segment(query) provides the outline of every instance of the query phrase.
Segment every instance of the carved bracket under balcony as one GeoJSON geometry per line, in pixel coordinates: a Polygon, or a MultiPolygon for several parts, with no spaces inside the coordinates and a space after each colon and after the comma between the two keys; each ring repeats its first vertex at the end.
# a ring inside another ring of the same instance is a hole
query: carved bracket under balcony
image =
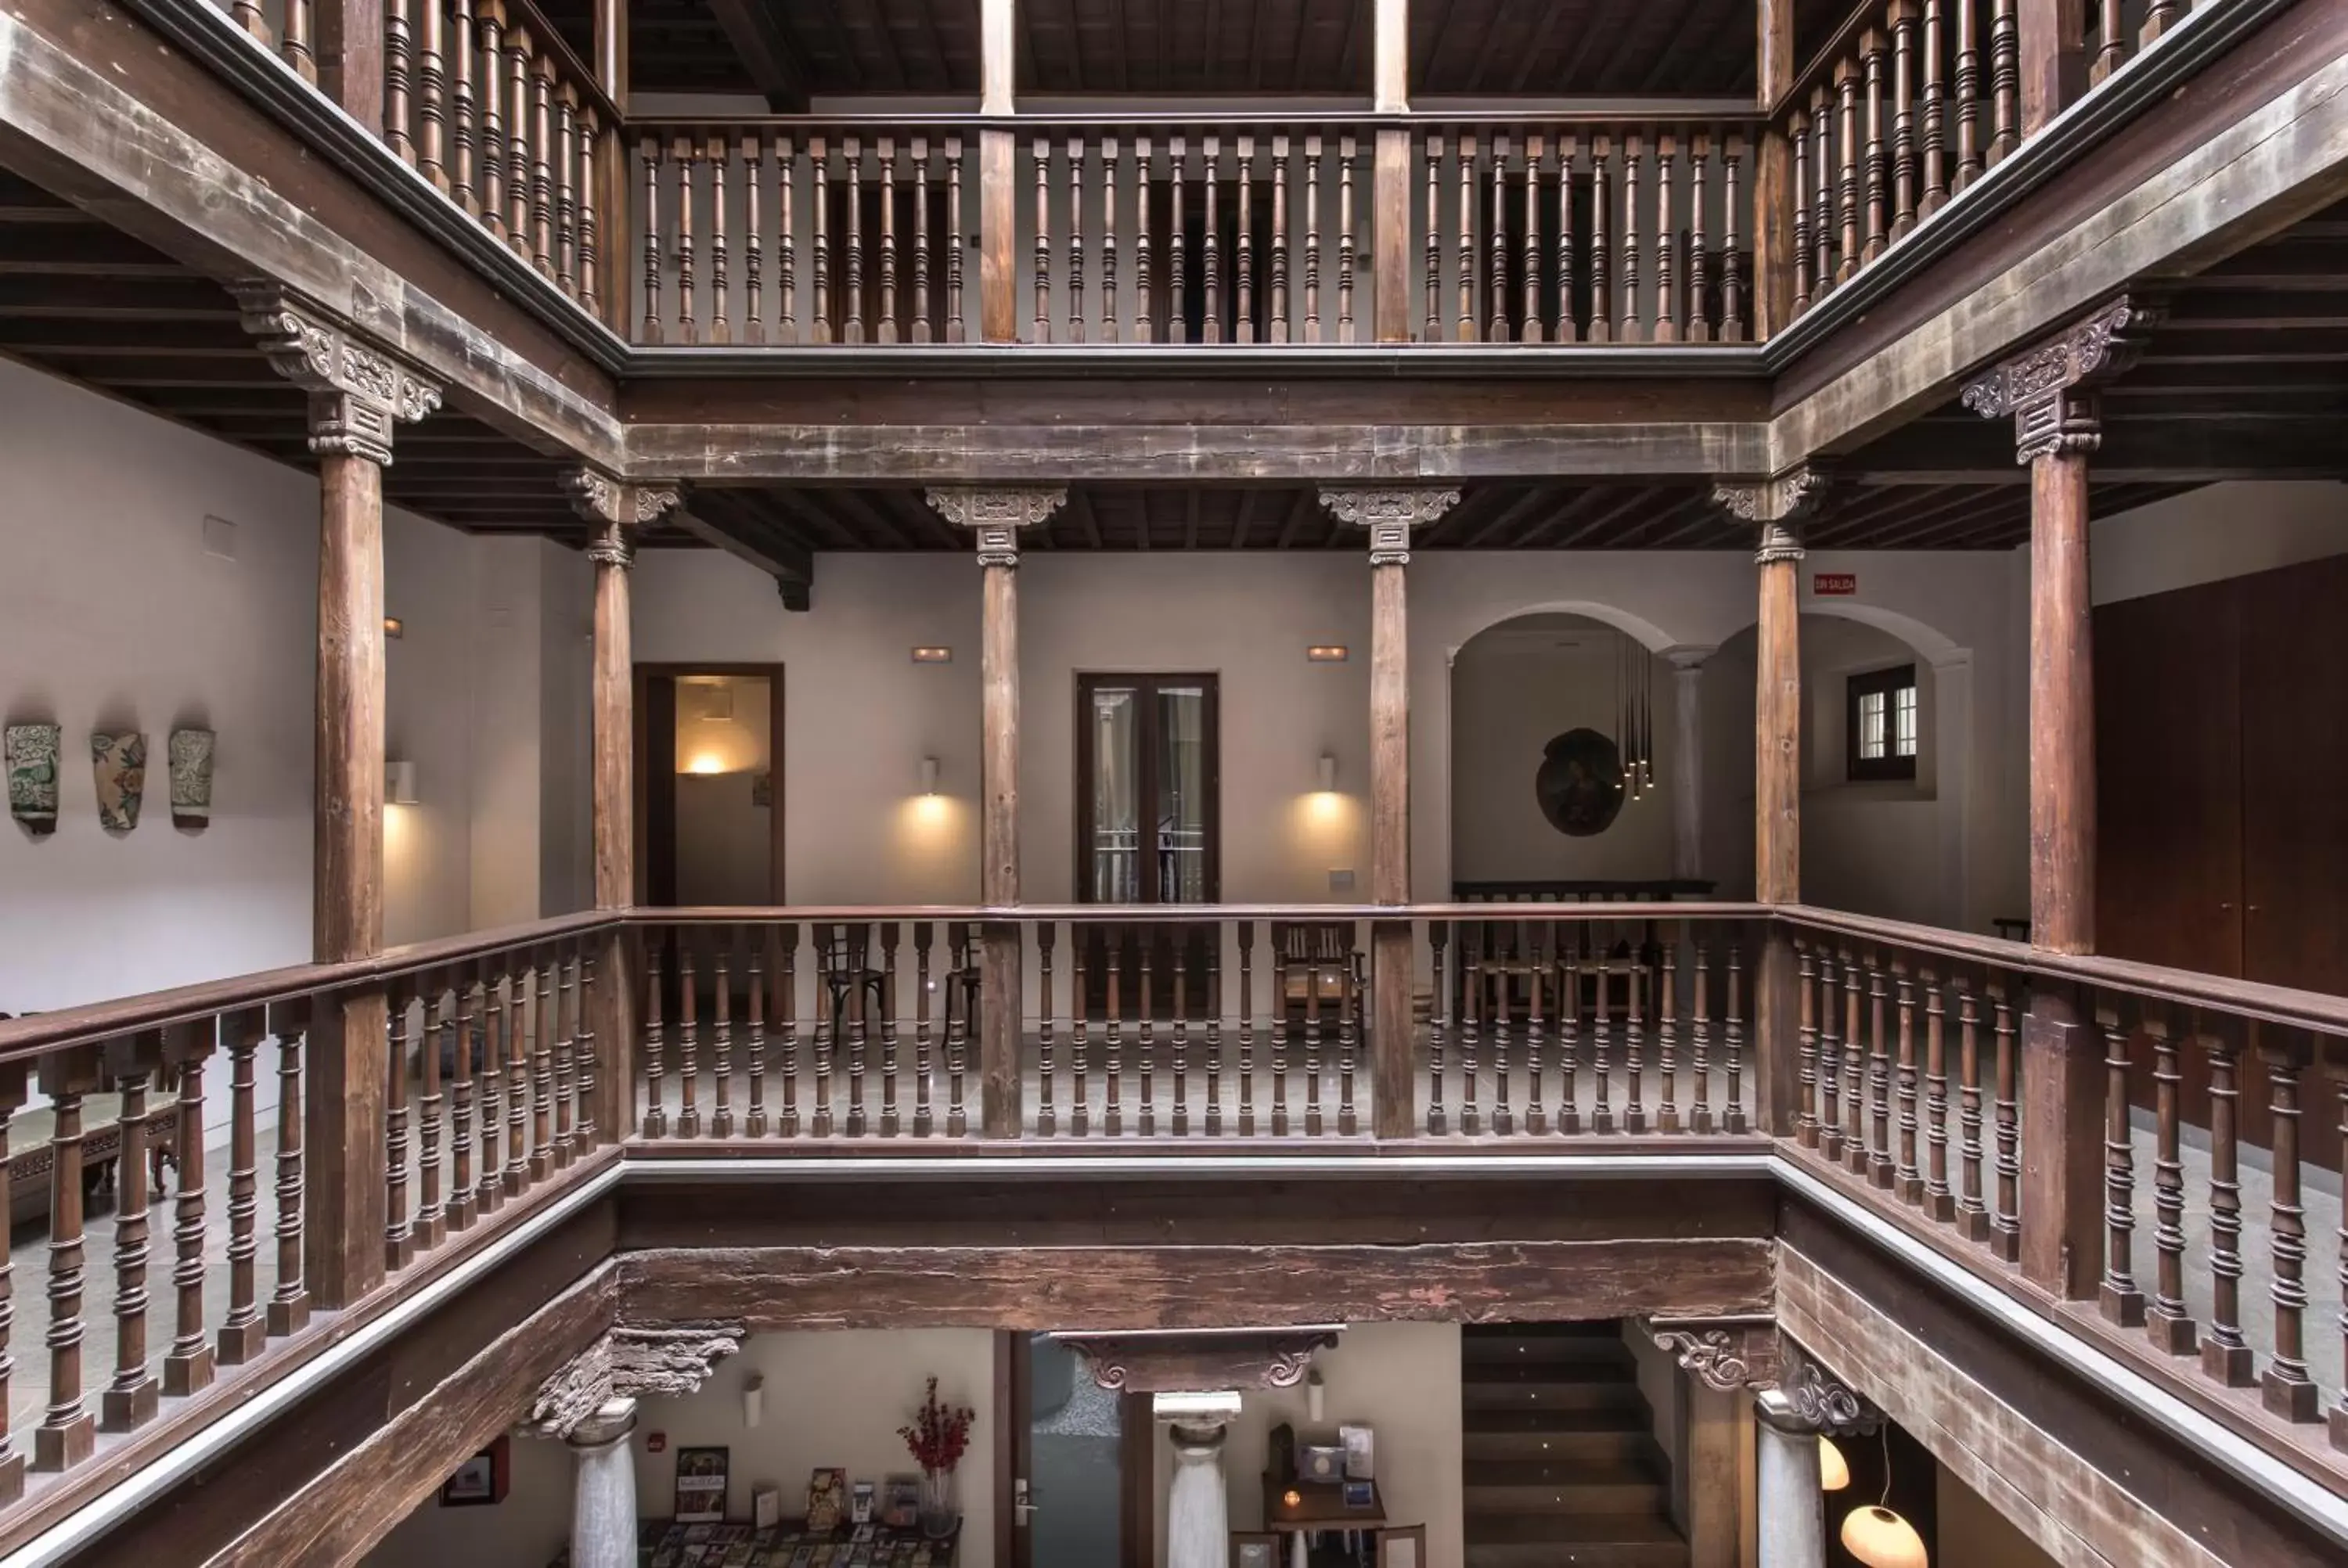
{"type": "Polygon", "coordinates": [[[568,1440],[610,1401],[656,1396],[677,1397],[698,1391],[719,1359],[738,1352],[747,1331],[740,1322],[675,1324],[659,1327],[616,1326],[540,1388],[523,1428],[533,1435],[568,1440]]]}
{"type": "Polygon", "coordinates": [[[1802,555],[1800,525],[1819,512],[1830,490],[1828,473],[1816,465],[1805,465],[1765,480],[1724,482],[1716,486],[1712,498],[1733,518],[1757,526],[1759,535],[1756,561],[1764,564],[1778,560],[1798,560],[1802,555]]]}
{"type": "Polygon", "coordinates": [[[636,534],[667,518],[681,503],[680,492],[675,487],[629,485],[590,466],[566,473],[561,481],[576,512],[591,525],[586,554],[592,562],[626,569],[632,565],[636,534]]]}
{"type": "Polygon", "coordinates": [[[1320,502],[1339,522],[1368,529],[1371,562],[1375,566],[1408,564],[1411,531],[1432,525],[1460,501],[1458,489],[1421,487],[1353,487],[1322,489],[1320,502]]]}
{"type": "Polygon", "coordinates": [[[1881,1411],[1788,1341],[1782,1348],[1783,1366],[1778,1389],[1796,1418],[1807,1428],[1828,1435],[1867,1435],[1879,1429],[1885,1419],[1881,1411]]]}
{"type": "Polygon", "coordinates": [[[1107,1389],[1145,1392],[1293,1387],[1303,1380],[1315,1351],[1335,1343],[1343,1325],[1310,1325],[1280,1327],[1058,1334],[1054,1338],[1086,1358],[1097,1384],[1107,1389]]]}
{"type": "Polygon", "coordinates": [[[1644,1329],[1657,1348],[1672,1355],[1681,1368],[1715,1390],[1762,1389],[1777,1386],[1780,1366],[1780,1340],[1774,1317],[1765,1315],[1746,1315],[1729,1317],[1700,1319],[1651,1318],[1643,1321],[1644,1329]]]}
{"type": "Polygon", "coordinates": [[[2094,388],[2132,366],[2143,352],[2149,331],[2165,313],[2157,302],[2139,296],[2122,296],[2088,314],[2049,341],[2008,360],[1963,387],[1962,405],[1984,417],[2014,419],[2017,461],[2025,465],[2039,456],[2085,454],[2097,449],[2102,428],[2094,388]]]}
{"type": "Polygon", "coordinates": [[[418,422],[440,406],[442,387],[393,356],[365,343],[314,305],[273,282],[245,282],[231,285],[244,329],[256,338],[273,369],[309,394],[309,449],[315,454],[356,456],[386,467],[392,461],[393,435],[397,424],[418,422]]]}
{"type": "Polygon", "coordinates": [[[977,558],[982,566],[1016,567],[1019,530],[1044,525],[1066,502],[1066,487],[936,487],[926,491],[929,504],[952,525],[971,528],[976,537],[977,558]]]}

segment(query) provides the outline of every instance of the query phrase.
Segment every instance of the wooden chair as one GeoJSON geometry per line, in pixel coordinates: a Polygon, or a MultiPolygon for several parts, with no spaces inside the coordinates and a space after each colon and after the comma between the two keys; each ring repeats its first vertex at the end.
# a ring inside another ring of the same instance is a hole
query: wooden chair
{"type": "Polygon", "coordinates": [[[1363,958],[1354,943],[1354,927],[1351,922],[1273,922],[1270,939],[1279,973],[1277,1000],[1281,1020],[1291,1022],[1325,1014],[1333,1020],[1359,1015],[1364,988],[1363,958]]]}

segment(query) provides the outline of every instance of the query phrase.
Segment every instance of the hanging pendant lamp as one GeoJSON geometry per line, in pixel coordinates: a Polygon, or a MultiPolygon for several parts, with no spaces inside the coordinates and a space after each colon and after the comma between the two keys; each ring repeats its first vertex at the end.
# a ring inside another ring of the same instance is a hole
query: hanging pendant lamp
{"type": "Polygon", "coordinates": [[[1829,1492],[1846,1490],[1850,1485],[1851,1477],[1848,1462],[1841,1451],[1830,1439],[1822,1435],[1818,1440],[1820,1454],[1821,1489],[1829,1492]]]}
{"type": "Polygon", "coordinates": [[[1930,1568],[1926,1547],[1915,1529],[1902,1516],[1882,1506],[1867,1506],[1853,1511],[1845,1520],[1841,1532],[1842,1544],[1857,1561],[1869,1568],[1930,1568]]]}

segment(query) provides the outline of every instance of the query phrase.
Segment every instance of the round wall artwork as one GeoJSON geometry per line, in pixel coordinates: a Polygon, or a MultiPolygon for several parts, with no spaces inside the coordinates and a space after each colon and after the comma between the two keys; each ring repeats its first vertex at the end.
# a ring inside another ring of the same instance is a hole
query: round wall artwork
{"type": "Polygon", "coordinates": [[[1594,836],[1612,825],[1624,800],[1625,780],[1616,741],[1590,728],[1575,728],[1549,741],[1534,784],[1541,813],[1554,828],[1569,836],[1594,836]]]}

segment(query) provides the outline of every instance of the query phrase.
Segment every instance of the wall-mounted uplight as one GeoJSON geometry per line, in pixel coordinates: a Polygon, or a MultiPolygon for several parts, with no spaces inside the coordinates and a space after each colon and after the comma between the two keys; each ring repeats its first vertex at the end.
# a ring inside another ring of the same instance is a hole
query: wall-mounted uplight
{"type": "Polygon", "coordinates": [[[953,651],[950,646],[930,645],[913,647],[911,651],[911,661],[917,664],[943,664],[952,662],[953,651]]]}
{"type": "Polygon", "coordinates": [[[921,794],[925,796],[937,796],[940,775],[940,762],[935,756],[923,756],[920,766],[921,794]]]}
{"type": "Polygon", "coordinates": [[[1318,758],[1318,787],[1322,794],[1334,794],[1336,789],[1337,766],[1335,757],[1332,753],[1324,753],[1318,758]]]}
{"type": "Polygon", "coordinates": [[[1326,644],[1311,646],[1305,651],[1308,661],[1318,663],[1342,663],[1347,661],[1349,655],[1349,649],[1345,645],[1326,644]]]}
{"type": "Polygon", "coordinates": [[[400,640],[404,638],[404,623],[398,617],[386,616],[383,622],[385,637],[389,640],[400,640]]]}
{"type": "Polygon", "coordinates": [[[409,760],[393,760],[386,764],[386,804],[396,805],[413,805],[418,804],[416,764],[409,760]]]}

